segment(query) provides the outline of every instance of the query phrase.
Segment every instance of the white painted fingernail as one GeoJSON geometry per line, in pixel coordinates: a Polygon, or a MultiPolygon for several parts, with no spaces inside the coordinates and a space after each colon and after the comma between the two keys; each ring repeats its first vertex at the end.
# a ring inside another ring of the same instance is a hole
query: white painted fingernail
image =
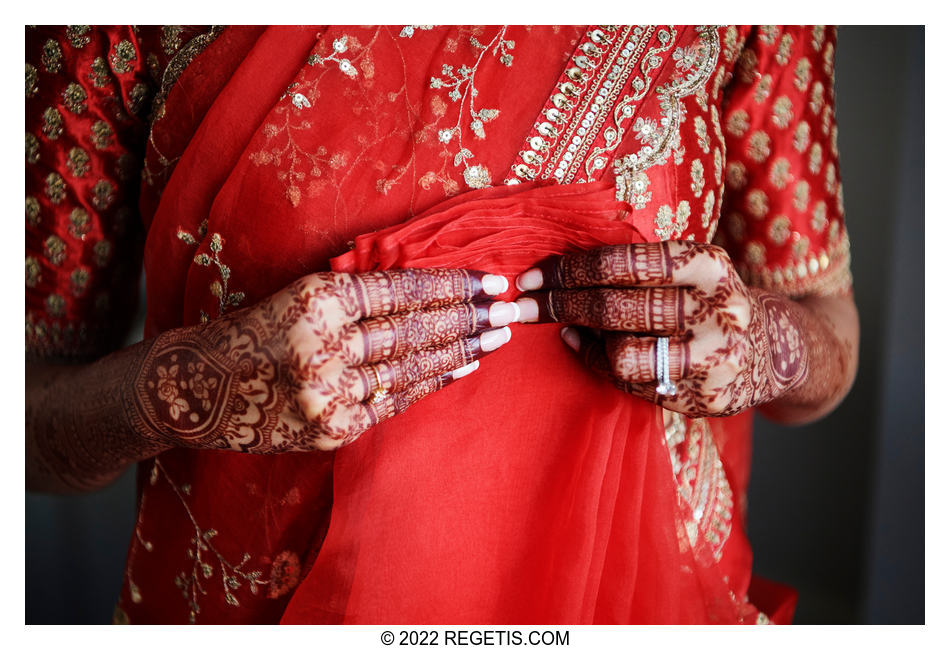
{"type": "Polygon", "coordinates": [[[456,380],[468,375],[475,371],[479,366],[479,361],[477,360],[473,362],[462,367],[452,371],[452,378],[456,380]]]}
{"type": "Polygon", "coordinates": [[[502,302],[498,302],[491,305],[489,309],[489,322],[492,327],[499,327],[507,325],[517,320],[520,311],[515,303],[502,302]]]}
{"type": "Polygon", "coordinates": [[[508,280],[503,276],[489,274],[484,276],[482,279],[482,287],[484,292],[488,295],[498,295],[503,293],[508,290],[508,280]]]}
{"type": "Polygon", "coordinates": [[[521,311],[520,307],[517,302],[513,302],[515,303],[510,303],[515,311],[515,315],[512,322],[519,322],[521,315],[521,311]]]}
{"type": "Polygon", "coordinates": [[[529,291],[539,289],[543,284],[543,275],[540,269],[534,268],[523,273],[516,278],[516,288],[522,291],[529,291]]]}
{"type": "Polygon", "coordinates": [[[491,330],[482,334],[480,338],[481,349],[485,352],[489,352],[499,348],[510,340],[511,334],[510,328],[506,327],[501,329],[491,330]]]}
{"type": "Polygon", "coordinates": [[[539,315],[539,311],[537,303],[533,298],[523,298],[516,301],[520,312],[518,322],[524,323],[533,322],[537,322],[539,315]]]}
{"type": "Polygon", "coordinates": [[[578,352],[580,348],[580,338],[577,330],[569,327],[566,327],[561,330],[560,334],[562,339],[570,348],[576,352],[578,352]]]}

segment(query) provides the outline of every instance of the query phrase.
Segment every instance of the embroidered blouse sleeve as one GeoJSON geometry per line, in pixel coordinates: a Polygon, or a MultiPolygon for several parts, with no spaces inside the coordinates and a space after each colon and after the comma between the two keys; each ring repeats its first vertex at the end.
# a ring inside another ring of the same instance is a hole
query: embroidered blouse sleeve
{"type": "Polygon", "coordinates": [[[134,313],[141,260],[142,230],[136,207],[147,114],[158,76],[180,40],[179,28],[60,26],[27,28],[26,45],[26,348],[31,357],[79,358],[99,356],[120,344],[134,313]]]}
{"type": "Polygon", "coordinates": [[[844,222],[834,110],[834,58],[837,29],[823,26],[764,26],[753,29],[736,65],[735,76],[725,94],[724,119],[726,146],[726,186],[723,204],[723,225],[716,240],[728,250],[746,283],[793,297],[811,294],[830,295],[850,292],[851,285],[849,244],[844,222]]]}

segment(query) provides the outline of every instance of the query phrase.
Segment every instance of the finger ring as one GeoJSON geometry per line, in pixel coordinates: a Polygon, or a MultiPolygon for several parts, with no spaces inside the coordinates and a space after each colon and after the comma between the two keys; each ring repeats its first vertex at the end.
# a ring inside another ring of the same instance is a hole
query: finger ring
{"type": "Polygon", "coordinates": [[[376,380],[376,388],[370,393],[369,401],[374,404],[377,404],[385,399],[389,392],[384,386],[380,375],[378,369],[375,365],[370,366],[376,380]]]}
{"type": "Polygon", "coordinates": [[[656,371],[658,384],[656,390],[657,394],[665,396],[674,396],[676,393],[675,385],[670,381],[669,370],[669,341],[668,337],[658,337],[656,349],[656,371]]]}

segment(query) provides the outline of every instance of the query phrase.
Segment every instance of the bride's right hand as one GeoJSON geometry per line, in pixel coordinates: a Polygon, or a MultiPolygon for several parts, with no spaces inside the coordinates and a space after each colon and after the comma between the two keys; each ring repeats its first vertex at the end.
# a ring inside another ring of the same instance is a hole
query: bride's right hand
{"type": "Polygon", "coordinates": [[[319,273],[304,277],[260,303],[199,326],[171,330],[157,337],[131,388],[135,428],[150,439],[173,446],[264,453],[335,449],[351,442],[370,427],[405,410],[409,405],[477,368],[477,359],[510,340],[507,324],[518,319],[517,305],[490,299],[508,289],[505,278],[461,269],[390,271],[359,274],[319,273]]]}

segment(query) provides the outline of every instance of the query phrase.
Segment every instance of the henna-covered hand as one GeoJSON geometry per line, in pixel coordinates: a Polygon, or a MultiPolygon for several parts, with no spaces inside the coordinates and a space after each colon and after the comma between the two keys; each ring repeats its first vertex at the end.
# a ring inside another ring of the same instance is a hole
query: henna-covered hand
{"type": "Polygon", "coordinates": [[[156,338],[134,381],[131,413],[134,429],[169,445],[263,453],[333,449],[352,442],[366,429],[405,410],[409,405],[477,368],[477,359],[510,340],[509,324],[519,316],[516,304],[490,300],[508,288],[504,277],[461,270],[407,270],[359,274],[320,273],[303,278],[263,302],[201,326],[170,331],[156,338]]]}
{"type": "Polygon", "coordinates": [[[738,276],[726,252],[715,246],[682,241],[667,242],[605,247],[581,254],[555,258],[518,276],[517,288],[533,292],[519,299],[522,322],[562,322],[582,327],[562,329],[562,337],[593,369],[611,378],[618,387],[673,410],[692,416],[730,415],[793,393],[801,403],[819,402],[847,378],[830,376],[814,377],[815,356],[837,357],[841,354],[838,342],[821,321],[795,301],[746,286],[738,276]],[[656,365],[657,337],[669,337],[669,375],[675,387],[675,395],[658,395],[656,365]]]}

